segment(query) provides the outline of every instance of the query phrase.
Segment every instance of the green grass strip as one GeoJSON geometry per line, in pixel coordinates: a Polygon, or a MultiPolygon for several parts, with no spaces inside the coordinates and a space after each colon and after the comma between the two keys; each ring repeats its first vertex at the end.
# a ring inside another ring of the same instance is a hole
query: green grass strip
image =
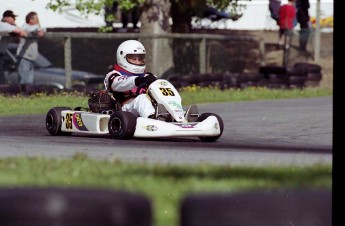
{"type": "Polygon", "coordinates": [[[52,159],[41,157],[21,157],[0,159],[0,187],[18,187],[23,186],[46,187],[67,187],[100,188],[131,191],[146,195],[152,202],[154,222],[156,226],[179,226],[180,205],[183,198],[189,194],[205,192],[229,192],[263,190],[271,190],[291,188],[311,189],[320,188],[332,189],[332,167],[328,165],[317,165],[302,167],[295,166],[283,167],[258,167],[220,166],[207,164],[189,165],[170,165],[127,163],[115,159],[108,161],[99,161],[91,159],[83,154],[77,153],[72,158],[58,159],[52,159]]]}
{"type": "MultiPolygon", "coordinates": [[[[333,89],[329,88],[316,88],[294,89],[271,89],[259,87],[251,87],[243,89],[230,89],[222,90],[216,87],[208,87],[191,86],[181,89],[180,94],[182,98],[182,105],[187,106],[193,104],[227,102],[247,101],[264,100],[291,98],[303,98],[327,96],[333,96],[333,89]]],[[[11,96],[0,95],[0,115],[11,115],[34,114],[46,114],[50,108],[60,106],[70,107],[73,109],[76,107],[88,107],[88,96],[82,93],[75,92],[73,93],[65,93],[49,95],[40,93],[26,97],[21,95],[11,96]]]]}

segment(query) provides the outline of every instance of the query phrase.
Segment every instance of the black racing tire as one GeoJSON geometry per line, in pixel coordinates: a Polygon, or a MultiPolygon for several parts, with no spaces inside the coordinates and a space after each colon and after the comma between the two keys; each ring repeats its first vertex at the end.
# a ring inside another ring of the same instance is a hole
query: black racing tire
{"type": "Polygon", "coordinates": [[[248,82],[252,82],[255,83],[260,81],[263,77],[263,75],[259,73],[248,73],[247,76],[248,82]]]}
{"type": "Polygon", "coordinates": [[[178,81],[170,81],[170,82],[177,90],[183,87],[183,83],[182,83],[178,81]]]}
{"type": "Polygon", "coordinates": [[[196,122],[200,122],[204,120],[208,117],[211,116],[215,116],[218,120],[220,128],[220,134],[216,136],[202,136],[198,137],[201,141],[206,142],[213,142],[217,140],[222,134],[224,129],[224,124],[222,118],[218,115],[214,113],[202,113],[196,120],[196,122]]]}
{"type": "Polygon", "coordinates": [[[50,134],[54,136],[64,135],[67,136],[72,135],[72,132],[62,132],[61,129],[62,123],[63,117],[62,119],[61,112],[64,110],[73,110],[69,107],[54,107],[49,110],[46,116],[46,128],[49,133],[50,134]]]}
{"type": "Polygon", "coordinates": [[[198,77],[198,82],[212,82],[213,80],[212,74],[208,73],[204,73],[200,74],[193,75],[198,77]]]}
{"type": "Polygon", "coordinates": [[[311,81],[307,80],[304,85],[306,87],[317,87],[321,84],[320,83],[319,81],[311,81]]]}
{"type": "Polygon", "coordinates": [[[307,79],[307,77],[294,76],[290,76],[288,80],[288,82],[291,86],[291,84],[297,85],[295,84],[304,84],[304,83],[307,79]]]}
{"type": "Polygon", "coordinates": [[[267,77],[269,82],[272,83],[283,83],[281,84],[287,83],[288,75],[286,74],[268,74],[267,77]]]}
{"type": "Polygon", "coordinates": [[[293,76],[307,76],[305,75],[309,72],[308,71],[306,67],[291,67],[293,68],[288,68],[287,73],[288,75],[293,76]]]}
{"type": "Polygon", "coordinates": [[[310,81],[316,81],[318,82],[322,80],[322,74],[320,73],[308,73],[307,76],[307,80],[310,81]]]}
{"type": "Polygon", "coordinates": [[[259,72],[263,74],[286,74],[287,72],[287,68],[283,66],[260,66],[259,68],[259,72]]]}
{"type": "Polygon", "coordinates": [[[110,136],[114,139],[131,139],[133,136],[135,132],[136,127],[136,123],[137,117],[133,114],[129,112],[123,111],[117,111],[112,114],[109,119],[108,124],[108,128],[110,136]]]}
{"type": "Polygon", "coordinates": [[[317,64],[307,63],[295,63],[294,66],[296,68],[304,68],[304,70],[305,70],[309,73],[320,73],[322,69],[322,67],[321,66],[317,64]]]}
{"type": "Polygon", "coordinates": [[[174,75],[170,77],[169,76],[168,81],[172,82],[175,81],[179,81],[180,77],[180,75],[174,75]]]}
{"type": "Polygon", "coordinates": [[[151,226],[153,221],[152,218],[152,206],[151,202],[145,195],[126,191],[106,189],[48,187],[49,188],[21,187],[13,187],[9,188],[4,188],[0,189],[0,206],[1,226],[39,226],[58,225],[63,226],[112,226],[151,226]]]}
{"type": "Polygon", "coordinates": [[[181,81],[187,83],[188,85],[189,86],[195,84],[193,85],[198,85],[200,81],[199,74],[194,74],[190,75],[187,75],[181,76],[181,81]]]}
{"type": "Polygon", "coordinates": [[[270,225],[288,225],[287,222],[293,222],[293,225],[315,225],[332,226],[332,191],[328,189],[306,190],[281,189],[272,191],[262,191],[211,193],[199,193],[189,194],[181,201],[180,214],[180,226],[198,226],[202,225],[213,226],[228,226],[232,225],[243,226],[253,225],[257,226],[270,225]],[[303,213],[308,209],[308,214],[303,213]]]}

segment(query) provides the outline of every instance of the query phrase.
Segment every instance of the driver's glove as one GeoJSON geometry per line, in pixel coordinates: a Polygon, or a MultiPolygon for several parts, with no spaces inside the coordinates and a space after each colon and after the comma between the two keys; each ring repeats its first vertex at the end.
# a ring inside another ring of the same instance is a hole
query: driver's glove
{"type": "Polygon", "coordinates": [[[138,86],[142,84],[143,83],[145,83],[147,87],[148,86],[157,79],[157,77],[151,73],[146,73],[144,77],[136,77],[134,81],[136,86],[138,86]]]}
{"type": "Polygon", "coordinates": [[[151,83],[152,83],[157,80],[157,77],[151,73],[146,73],[144,77],[146,79],[146,83],[148,87],[151,83]]]}

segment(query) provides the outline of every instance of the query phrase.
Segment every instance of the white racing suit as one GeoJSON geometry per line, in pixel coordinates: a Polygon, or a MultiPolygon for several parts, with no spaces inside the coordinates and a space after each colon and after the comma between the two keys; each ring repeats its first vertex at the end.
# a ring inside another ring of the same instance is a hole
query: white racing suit
{"type": "Polygon", "coordinates": [[[106,90],[112,93],[116,100],[120,102],[122,106],[122,110],[130,112],[137,116],[144,117],[146,118],[155,113],[155,110],[149,98],[145,92],[138,95],[136,95],[137,89],[138,88],[135,83],[135,79],[139,76],[145,76],[145,74],[133,74],[126,71],[121,72],[118,70],[113,70],[106,75],[104,82],[106,90]]]}

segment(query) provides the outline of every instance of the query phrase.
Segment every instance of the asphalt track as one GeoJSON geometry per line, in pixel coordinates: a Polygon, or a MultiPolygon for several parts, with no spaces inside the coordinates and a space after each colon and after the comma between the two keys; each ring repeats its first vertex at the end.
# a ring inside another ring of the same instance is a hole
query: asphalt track
{"type": "Polygon", "coordinates": [[[250,165],[254,166],[271,165],[291,165],[332,164],[333,108],[333,97],[323,97],[321,98],[291,99],[248,102],[205,104],[198,105],[200,113],[207,112],[216,113],[222,117],[225,126],[223,134],[216,142],[210,143],[201,142],[198,138],[178,139],[161,139],[147,140],[143,139],[121,140],[114,140],[107,136],[88,136],[77,134],[70,136],[50,136],[45,127],[45,115],[0,116],[0,157],[21,156],[43,156],[55,158],[63,158],[72,156],[77,152],[86,154],[91,158],[106,160],[120,159],[124,161],[169,164],[187,164],[203,163],[235,165],[250,165]]]}

